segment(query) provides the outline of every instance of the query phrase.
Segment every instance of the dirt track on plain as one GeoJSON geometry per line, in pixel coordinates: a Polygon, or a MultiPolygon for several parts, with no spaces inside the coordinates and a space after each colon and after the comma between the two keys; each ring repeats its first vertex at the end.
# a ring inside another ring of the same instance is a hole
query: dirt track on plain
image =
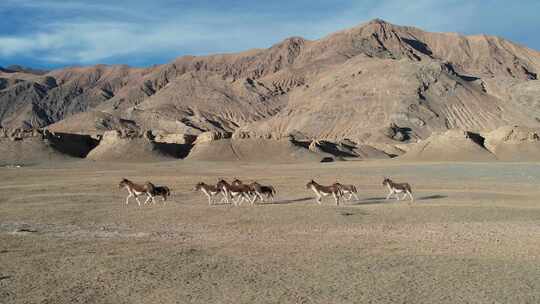
{"type": "Polygon", "coordinates": [[[148,164],[115,164],[84,161],[59,163],[32,167],[0,168],[0,303],[540,303],[540,164],[469,163],[449,164],[421,164],[387,161],[297,165],[210,163],[185,161],[148,164]],[[235,208],[228,205],[208,206],[206,198],[191,190],[197,181],[215,182],[218,177],[237,178],[275,185],[278,199],[271,204],[235,208]],[[125,193],[116,187],[121,177],[169,185],[173,190],[173,199],[165,205],[137,207],[136,202],[124,205],[125,193]],[[311,177],[325,184],[336,181],[358,185],[360,200],[335,207],[331,198],[324,200],[323,206],[316,205],[305,185],[311,177]],[[414,204],[384,200],[387,191],[381,186],[383,175],[411,183],[417,200],[414,204]]]}

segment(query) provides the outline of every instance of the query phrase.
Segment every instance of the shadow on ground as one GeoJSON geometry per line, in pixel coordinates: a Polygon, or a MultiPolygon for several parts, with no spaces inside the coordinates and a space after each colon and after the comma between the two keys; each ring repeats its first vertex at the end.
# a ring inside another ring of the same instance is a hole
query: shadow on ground
{"type": "MultiPolygon", "coordinates": [[[[384,204],[398,202],[408,202],[410,201],[407,197],[404,201],[403,199],[398,201],[394,198],[387,200],[386,201],[386,197],[371,197],[373,198],[368,198],[356,201],[352,201],[351,205],[363,205],[380,204],[384,204]]],[[[423,201],[430,200],[443,199],[449,197],[445,195],[430,195],[428,196],[424,196],[415,198],[415,201],[423,201]]]]}
{"type": "Polygon", "coordinates": [[[416,200],[428,200],[441,199],[446,198],[449,196],[443,195],[431,195],[429,196],[425,196],[417,198],[416,200]]]}
{"type": "Polygon", "coordinates": [[[288,200],[282,200],[272,201],[264,203],[265,204],[272,205],[272,204],[276,205],[285,204],[290,204],[298,202],[302,202],[311,200],[315,200],[315,197],[305,197],[303,198],[294,199],[288,200]]]}
{"type": "MultiPolygon", "coordinates": [[[[386,197],[373,197],[359,200],[345,201],[341,201],[340,200],[341,204],[350,205],[361,205],[384,204],[388,204],[398,202],[409,202],[408,199],[398,201],[394,198],[392,199],[386,200],[386,197]]],[[[267,201],[262,203],[259,201],[255,204],[260,205],[280,205],[293,204],[299,202],[304,202],[312,200],[316,204],[316,197],[304,197],[302,198],[283,200],[267,201]]],[[[447,195],[431,195],[429,196],[424,196],[416,198],[415,197],[415,201],[421,201],[439,199],[447,198],[447,195]]],[[[217,206],[221,205],[223,206],[232,205],[225,202],[216,202],[212,205],[217,206]]]]}

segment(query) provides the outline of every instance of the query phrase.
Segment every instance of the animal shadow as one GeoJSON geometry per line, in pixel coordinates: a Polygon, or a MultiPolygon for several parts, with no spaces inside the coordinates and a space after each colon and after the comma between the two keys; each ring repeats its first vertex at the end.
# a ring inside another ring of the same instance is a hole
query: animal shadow
{"type": "Polygon", "coordinates": [[[286,200],[280,200],[264,203],[269,205],[273,204],[277,205],[284,204],[291,204],[297,202],[302,202],[311,200],[315,200],[315,197],[305,197],[303,198],[294,199],[286,200]]]}
{"type": "MultiPolygon", "coordinates": [[[[409,198],[408,197],[403,200],[398,201],[393,197],[387,200],[386,201],[386,197],[373,197],[371,198],[367,198],[352,202],[351,205],[363,205],[380,204],[384,204],[398,202],[410,202],[409,198]]],[[[428,200],[443,199],[449,197],[445,195],[430,195],[428,196],[424,196],[415,198],[415,201],[423,201],[428,200]]]]}
{"type": "Polygon", "coordinates": [[[355,201],[351,202],[351,205],[362,205],[381,204],[389,203],[392,201],[390,200],[386,200],[386,197],[374,197],[370,198],[362,199],[355,201]]]}
{"type": "Polygon", "coordinates": [[[415,199],[418,200],[426,200],[441,199],[449,197],[445,195],[431,195],[429,196],[425,196],[417,198],[415,199]]]}

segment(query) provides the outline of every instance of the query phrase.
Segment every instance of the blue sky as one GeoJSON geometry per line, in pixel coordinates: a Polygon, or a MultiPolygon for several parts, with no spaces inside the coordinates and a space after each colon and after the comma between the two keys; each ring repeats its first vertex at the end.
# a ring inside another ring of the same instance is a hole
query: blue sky
{"type": "Polygon", "coordinates": [[[120,63],[135,66],[146,66],[168,62],[179,56],[241,51],[246,49],[268,47],[290,36],[300,36],[310,39],[316,39],[338,30],[354,26],[374,18],[380,18],[396,24],[417,26],[429,31],[459,32],[465,34],[483,33],[501,36],[540,51],[540,17],[540,0],[505,1],[499,0],[323,0],[226,1],[222,0],[145,0],[0,0],[0,66],[15,64],[44,68],[52,68],[70,65],[87,65],[99,63],[114,64],[120,63]]]}

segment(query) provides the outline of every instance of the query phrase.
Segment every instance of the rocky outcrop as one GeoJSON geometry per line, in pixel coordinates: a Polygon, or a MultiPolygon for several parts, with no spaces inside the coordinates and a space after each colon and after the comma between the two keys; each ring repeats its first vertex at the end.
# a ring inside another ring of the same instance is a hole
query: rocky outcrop
{"type": "Polygon", "coordinates": [[[86,135],[58,133],[49,132],[48,130],[32,129],[19,129],[21,128],[12,129],[0,128],[0,163],[5,164],[11,164],[15,163],[20,164],[35,163],[39,163],[56,160],[65,160],[75,158],[83,158],[96,146],[98,141],[86,135]]]}
{"type": "Polygon", "coordinates": [[[207,131],[209,132],[205,132],[198,135],[194,143],[196,145],[200,144],[207,143],[219,140],[231,138],[232,134],[231,133],[223,132],[211,131],[207,131]]]}
{"type": "Polygon", "coordinates": [[[47,130],[33,129],[28,129],[16,128],[12,129],[6,128],[0,128],[0,138],[6,138],[13,141],[21,140],[31,138],[36,138],[45,139],[50,136],[50,132],[47,132],[47,130]]]}
{"type": "Polygon", "coordinates": [[[180,142],[180,137],[168,136],[164,136],[172,142],[159,141],[155,139],[164,137],[160,134],[154,135],[152,131],[148,130],[140,134],[125,133],[118,130],[104,132],[98,146],[88,153],[87,158],[91,160],[108,161],[157,161],[181,159],[186,157],[193,146],[189,143],[190,139],[184,140],[183,143],[173,142],[173,138],[180,142]]]}
{"type": "Polygon", "coordinates": [[[152,132],[154,136],[154,141],[161,143],[174,144],[189,145],[194,144],[194,143],[197,138],[197,136],[186,134],[173,134],[157,131],[152,131],[152,132]]]}
{"type": "Polygon", "coordinates": [[[497,159],[504,161],[540,161],[540,128],[532,128],[517,126],[505,126],[484,134],[485,138],[485,144],[486,148],[496,155],[497,159]]]}
{"type": "Polygon", "coordinates": [[[405,154],[399,157],[399,159],[417,161],[491,161],[496,160],[496,156],[484,147],[484,138],[476,133],[460,130],[451,130],[444,132],[434,134],[427,139],[414,144],[405,154]]]}
{"type": "Polygon", "coordinates": [[[105,161],[134,161],[138,160],[143,161],[156,160],[160,160],[164,159],[164,155],[159,152],[152,142],[141,136],[127,136],[121,132],[116,130],[104,132],[99,143],[99,145],[88,154],[87,159],[105,161]]]}

